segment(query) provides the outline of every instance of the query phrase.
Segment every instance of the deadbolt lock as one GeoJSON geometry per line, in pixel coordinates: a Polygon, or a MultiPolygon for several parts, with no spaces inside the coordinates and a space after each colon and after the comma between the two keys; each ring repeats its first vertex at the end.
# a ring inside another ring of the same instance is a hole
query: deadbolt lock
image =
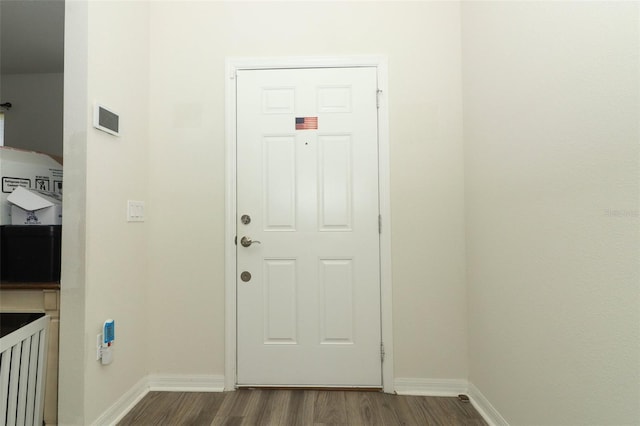
{"type": "Polygon", "coordinates": [[[241,216],[241,223],[245,225],[249,225],[247,224],[251,223],[251,219],[250,216],[245,214],[241,216]]]}
{"type": "Polygon", "coordinates": [[[240,277],[243,282],[247,282],[250,281],[252,277],[251,273],[247,271],[243,271],[240,276],[240,277]]]}

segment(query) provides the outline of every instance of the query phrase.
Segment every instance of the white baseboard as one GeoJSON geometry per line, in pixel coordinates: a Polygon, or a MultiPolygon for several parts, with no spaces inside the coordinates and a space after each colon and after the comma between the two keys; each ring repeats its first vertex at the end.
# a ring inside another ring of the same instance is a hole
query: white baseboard
{"type": "Polygon", "coordinates": [[[91,424],[94,426],[110,426],[114,425],[124,417],[148,392],[153,391],[194,392],[220,392],[224,391],[224,376],[214,375],[149,375],[143,378],[124,394],[110,407],[91,424]]]}
{"type": "Polygon", "coordinates": [[[150,375],[148,378],[149,387],[151,391],[193,392],[223,392],[225,383],[223,375],[150,375]]]}
{"type": "Polygon", "coordinates": [[[148,378],[144,377],[124,394],[110,407],[91,424],[94,426],[109,426],[114,425],[126,415],[149,391],[148,378]]]}
{"type": "Polygon", "coordinates": [[[484,395],[471,383],[469,383],[469,395],[471,403],[490,426],[509,426],[509,424],[502,416],[492,405],[484,395]]]}
{"type": "MultiPolygon", "coordinates": [[[[165,375],[153,374],[143,378],[124,394],[110,407],[91,424],[95,426],[109,426],[114,425],[119,421],[150,391],[197,392],[224,392],[224,375],[165,375]]],[[[432,379],[396,378],[393,383],[397,394],[402,395],[437,396],[455,396],[468,393],[472,404],[490,426],[509,426],[509,424],[474,385],[463,379],[432,379]]]]}
{"type": "Polygon", "coordinates": [[[467,380],[459,379],[432,379],[410,378],[395,378],[394,385],[397,395],[440,396],[445,396],[449,397],[467,393],[468,388],[468,384],[467,380]]]}
{"type": "Polygon", "coordinates": [[[439,396],[451,397],[461,394],[467,394],[473,406],[483,418],[490,426],[509,426],[509,424],[478,389],[471,383],[466,380],[460,379],[428,379],[406,378],[397,378],[393,381],[397,395],[439,396]]]}

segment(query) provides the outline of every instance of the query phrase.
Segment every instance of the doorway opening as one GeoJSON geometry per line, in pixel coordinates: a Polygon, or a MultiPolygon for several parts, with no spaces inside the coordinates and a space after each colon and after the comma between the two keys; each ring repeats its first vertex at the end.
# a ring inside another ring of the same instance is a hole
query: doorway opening
{"type": "MultiPolygon", "coordinates": [[[[238,233],[239,216],[242,212],[237,211],[238,195],[238,132],[236,125],[238,118],[238,107],[237,79],[238,73],[249,70],[290,70],[336,68],[360,68],[367,67],[372,68],[377,87],[376,105],[377,123],[377,173],[379,216],[376,221],[379,228],[379,272],[379,304],[380,326],[379,335],[381,339],[380,354],[382,361],[382,387],[385,392],[393,392],[393,362],[391,294],[390,214],[388,116],[386,96],[387,84],[386,57],[334,57],[330,58],[289,58],[227,59],[227,113],[226,204],[226,236],[225,251],[226,255],[225,338],[225,388],[229,391],[238,385],[238,291],[237,282],[241,272],[238,268],[238,247],[235,241],[243,236],[238,233]]],[[[337,277],[347,276],[341,272],[349,271],[349,261],[339,258],[337,262],[325,262],[327,274],[337,273],[337,277]]],[[[287,270],[282,262],[276,262],[271,265],[274,271],[287,270]]],[[[274,140],[273,147],[285,146],[274,140]]],[[[277,93],[278,97],[284,93],[277,93]]]]}

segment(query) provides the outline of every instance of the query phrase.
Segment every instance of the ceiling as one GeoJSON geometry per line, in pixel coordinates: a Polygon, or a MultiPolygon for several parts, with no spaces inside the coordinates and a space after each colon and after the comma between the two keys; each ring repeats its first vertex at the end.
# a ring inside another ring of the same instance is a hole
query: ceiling
{"type": "Polygon", "coordinates": [[[63,72],[64,64],[64,0],[0,0],[0,74],[46,73],[58,73],[63,72]]]}

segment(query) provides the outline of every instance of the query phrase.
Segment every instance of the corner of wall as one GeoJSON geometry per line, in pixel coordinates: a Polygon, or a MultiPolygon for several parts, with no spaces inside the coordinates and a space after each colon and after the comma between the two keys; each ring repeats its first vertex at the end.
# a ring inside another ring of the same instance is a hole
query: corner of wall
{"type": "Polygon", "coordinates": [[[88,52],[88,8],[86,2],[65,2],[65,32],[64,117],[63,140],[65,161],[64,190],[63,198],[64,210],[62,232],[61,309],[60,322],[59,389],[65,390],[58,393],[58,424],[83,424],[85,411],[85,383],[84,370],[81,366],[85,364],[86,348],[85,344],[86,246],[86,177],[87,135],[86,131],[88,124],[87,108],[88,52]]]}
{"type": "Polygon", "coordinates": [[[150,392],[154,391],[177,392],[222,392],[224,389],[224,377],[215,375],[167,375],[154,374],[145,376],[128,390],[100,415],[92,424],[93,426],[114,425],[124,418],[128,412],[150,392]]]}
{"type": "Polygon", "coordinates": [[[509,424],[473,383],[468,383],[468,392],[470,400],[473,406],[490,426],[509,426],[509,424]]]}

